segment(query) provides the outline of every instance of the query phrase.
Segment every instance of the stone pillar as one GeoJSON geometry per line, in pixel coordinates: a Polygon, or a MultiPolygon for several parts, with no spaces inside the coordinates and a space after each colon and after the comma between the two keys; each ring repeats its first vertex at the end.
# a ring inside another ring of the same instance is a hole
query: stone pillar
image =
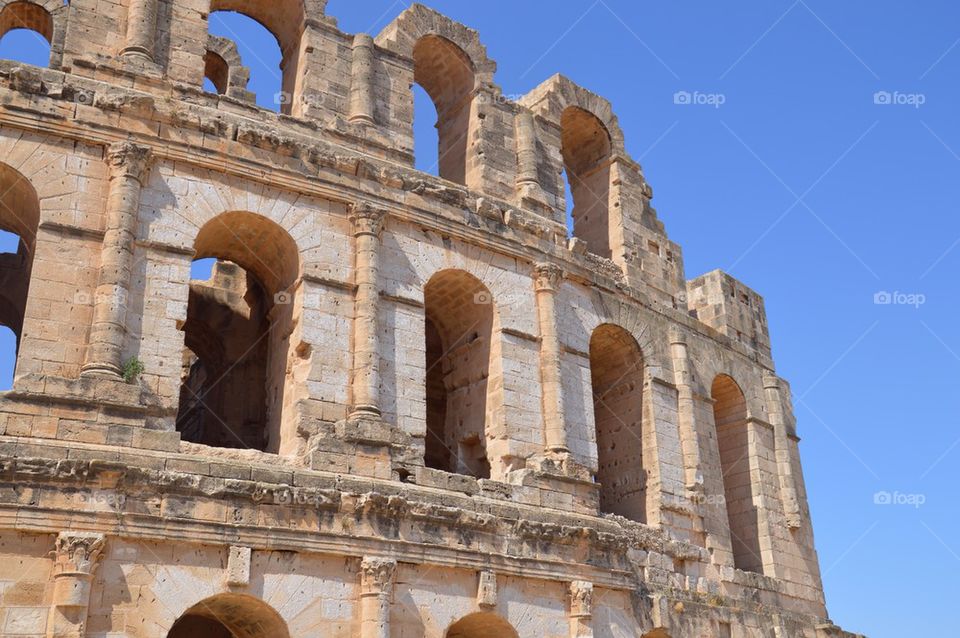
{"type": "Polygon", "coordinates": [[[584,581],[573,581],[570,585],[570,638],[593,638],[592,617],[592,607],[593,583],[584,581]]]}
{"type": "Polygon", "coordinates": [[[787,525],[791,529],[798,529],[803,523],[793,470],[791,450],[791,435],[795,435],[793,431],[792,414],[789,409],[789,399],[785,394],[781,379],[775,375],[768,374],[763,377],[764,392],[769,421],[774,429],[775,456],[779,480],[781,500],[787,525]]]}
{"type": "Polygon", "coordinates": [[[542,391],[542,404],[546,452],[565,453],[569,452],[564,414],[560,344],[556,314],[556,295],[563,278],[563,270],[552,264],[542,263],[535,266],[535,285],[541,342],[540,347],[540,360],[542,391]]]}
{"type": "Polygon", "coordinates": [[[535,121],[533,113],[526,109],[520,109],[515,119],[515,127],[517,162],[516,190],[519,199],[532,199],[542,203],[545,199],[538,175],[538,163],[537,140],[535,121]]]}
{"type": "Polygon", "coordinates": [[[381,413],[379,392],[380,388],[380,343],[378,327],[379,295],[378,280],[380,235],[386,213],[365,203],[357,203],[352,208],[349,219],[353,225],[355,241],[355,273],[356,289],[354,307],[354,357],[352,386],[353,406],[351,417],[379,417],[381,413]]]}
{"type": "Polygon", "coordinates": [[[671,327],[669,336],[674,374],[674,381],[678,395],[678,421],[681,449],[683,455],[685,487],[691,491],[702,491],[704,483],[698,438],[695,419],[695,401],[692,384],[692,367],[689,357],[686,338],[682,331],[676,327],[671,327]]]}
{"type": "Polygon", "coordinates": [[[47,638],[79,638],[85,635],[85,628],[90,598],[91,581],[105,544],[104,534],[79,532],[61,532],[56,539],[54,555],[55,558],[51,607],[47,625],[47,638]]]}
{"type": "Polygon", "coordinates": [[[349,120],[354,123],[375,124],[374,87],[374,40],[370,35],[363,33],[357,33],[353,39],[351,81],[349,108],[349,120]]]}
{"type": "Polygon", "coordinates": [[[142,178],[146,170],[151,150],[128,142],[120,142],[110,145],[107,155],[110,171],[106,228],[101,251],[101,262],[88,350],[82,374],[100,374],[119,377],[121,373],[121,353],[125,334],[126,304],[128,300],[142,178]]]}
{"type": "Polygon", "coordinates": [[[361,585],[360,600],[361,622],[360,638],[390,638],[390,629],[389,620],[394,578],[397,562],[393,559],[365,557],[361,565],[361,585]]]}
{"type": "Polygon", "coordinates": [[[154,45],[156,38],[158,4],[157,0],[129,0],[127,15],[127,26],[125,44],[120,54],[123,58],[151,63],[154,63],[154,45]]]}

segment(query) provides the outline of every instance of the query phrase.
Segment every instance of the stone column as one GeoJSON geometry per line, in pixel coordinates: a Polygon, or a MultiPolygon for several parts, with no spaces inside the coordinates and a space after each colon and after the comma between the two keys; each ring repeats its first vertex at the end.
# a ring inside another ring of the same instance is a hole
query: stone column
{"type": "Polygon", "coordinates": [[[669,336],[674,374],[674,381],[678,395],[678,421],[680,440],[684,464],[685,486],[687,490],[702,491],[704,483],[695,418],[695,402],[692,384],[692,368],[688,352],[688,347],[685,336],[681,330],[675,327],[671,327],[669,336]]]}
{"type": "Polygon", "coordinates": [[[81,374],[98,374],[119,377],[121,373],[121,353],[125,334],[126,304],[128,300],[142,178],[146,170],[151,150],[128,142],[120,142],[110,145],[107,155],[110,171],[106,227],[101,253],[100,271],[94,306],[94,312],[86,361],[81,374]]]}
{"type": "Polygon", "coordinates": [[[573,581],[570,585],[570,638],[593,638],[592,617],[592,605],[593,583],[584,581],[573,581]]]}
{"type": "Polygon", "coordinates": [[[152,63],[154,62],[154,45],[156,38],[158,4],[157,0],[129,0],[127,15],[127,26],[125,44],[120,54],[123,58],[152,63]]]}
{"type": "Polygon", "coordinates": [[[85,635],[85,626],[88,612],[92,577],[105,545],[104,534],[79,532],[61,532],[56,539],[54,554],[55,558],[51,607],[47,625],[47,638],[79,638],[85,635]]]}
{"type": "Polygon", "coordinates": [[[353,37],[351,83],[349,109],[349,121],[357,123],[374,125],[374,40],[369,34],[359,33],[353,37]]]}
{"type": "Polygon", "coordinates": [[[560,344],[556,314],[556,295],[563,278],[563,272],[557,265],[542,263],[534,267],[536,297],[541,341],[540,346],[540,360],[542,391],[542,404],[546,450],[555,453],[569,453],[564,415],[560,344]]]}
{"type": "Polygon", "coordinates": [[[789,399],[785,395],[780,377],[768,373],[763,379],[764,392],[769,421],[774,430],[775,455],[780,487],[780,495],[787,525],[791,529],[798,529],[802,523],[802,519],[793,470],[790,438],[793,433],[792,413],[789,409],[789,399]]]}
{"type": "Polygon", "coordinates": [[[379,294],[378,281],[380,235],[386,213],[365,203],[357,203],[352,208],[349,219],[353,225],[355,241],[355,273],[356,289],[354,307],[354,357],[352,386],[353,406],[351,417],[379,417],[381,413],[380,402],[380,341],[378,328],[379,294]]]}
{"type": "Polygon", "coordinates": [[[360,638],[390,638],[390,627],[389,623],[390,607],[393,590],[393,581],[397,565],[395,559],[375,558],[365,557],[361,565],[361,585],[360,600],[361,622],[360,638]]]}
{"type": "Polygon", "coordinates": [[[541,202],[545,199],[539,179],[538,172],[538,163],[537,140],[535,121],[533,113],[526,109],[520,109],[515,119],[515,127],[517,162],[517,171],[516,184],[517,194],[520,199],[528,198],[541,202]]]}

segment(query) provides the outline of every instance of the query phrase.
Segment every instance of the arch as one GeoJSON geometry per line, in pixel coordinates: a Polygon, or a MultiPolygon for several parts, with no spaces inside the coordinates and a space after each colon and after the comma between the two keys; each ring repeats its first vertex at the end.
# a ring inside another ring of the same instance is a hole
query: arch
{"type": "Polygon", "coordinates": [[[576,107],[596,117],[610,136],[612,155],[625,155],[624,136],[610,102],[604,98],[580,86],[561,74],[556,74],[535,88],[519,100],[519,104],[528,108],[536,115],[559,128],[562,114],[569,107],[576,107]]]}
{"type": "Polygon", "coordinates": [[[494,342],[495,326],[498,322],[494,302],[488,288],[474,276],[462,270],[442,270],[432,276],[424,287],[425,327],[426,400],[427,426],[425,446],[425,463],[427,467],[489,479],[491,466],[487,453],[487,429],[498,404],[490,395],[498,384],[490,379],[492,369],[499,378],[499,367],[490,365],[498,356],[499,341],[494,342]]]}
{"type": "Polygon", "coordinates": [[[431,97],[437,112],[438,151],[437,172],[441,178],[463,185],[472,185],[475,181],[468,145],[480,129],[475,96],[483,87],[494,93],[498,93],[492,79],[497,65],[489,59],[477,32],[419,4],[414,4],[403,12],[376,37],[377,45],[413,62],[413,80],[431,97]]]}
{"type": "Polygon", "coordinates": [[[230,593],[223,593],[206,598],[185,611],[174,623],[167,634],[167,638],[191,638],[195,636],[204,636],[210,638],[291,638],[286,623],[276,610],[262,600],[249,595],[230,593]]]}
{"type": "Polygon", "coordinates": [[[0,11],[0,39],[13,29],[25,29],[33,31],[39,34],[46,40],[48,44],[52,44],[54,39],[54,20],[51,12],[39,4],[23,0],[18,0],[3,5],[0,11]]]}
{"type": "Polygon", "coordinates": [[[222,213],[205,223],[196,236],[194,244],[195,259],[212,257],[233,262],[252,272],[265,287],[270,295],[275,295],[283,292],[290,293],[300,274],[299,250],[296,243],[287,231],[277,223],[257,213],[245,211],[231,211],[222,213]]]}
{"type": "Polygon", "coordinates": [[[23,63],[43,67],[52,67],[55,58],[54,35],[54,18],[50,11],[39,4],[25,1],[17,1],[0,5],[0,56],[23,63]]]}
{"type": "Polygon", "coordinates": [[[468,58],[476,76],[477,86],[492,86],[497,64],[488,57],[485,46],[481,42],[478,32],[426,6],[415,3],[403,11],[376,36],[375,44],[401,57],[412,59],[414,46],[423,38],[430,35],[438,36],[452,43],[468,58]]]}
{"type": "Polygon", "coordinates": [[[231,39],[213,35],[209,35],[206,53],[204,57],[204,75],[214,86],[219,94],[247,101],[255,101],[255,95],[247,90],[250,74],[250,68],[243,66],[237,46],[231,39]]]}
{"type": "Polygon", "coordinates": [[[287,363],[290,349],[289,336],[295,321],[300,264],[298,247],[288,233],[276,223],[255,213],[234,210],[214,217],[199,230],[194,243],[195,258],[217,258],[208,280],[190,282],[186,320],[182,327],[185,348],[183,353],[180,398],[176,427],[183,440],[219,447],[250,448],[272,452],[279,451],[284,416],[282,412],[287,363]]]}
{"type": "MultiPolygon", "coordinates": [[[[562,168],[570,188],[573,204],[568,221],[572,235],[584,241],[588,251],[602,257],[611,258],[622,251],[622,234],[611,221],[612,203],[619,200],[619,184],[613,173],[614,162],[621,157],[626,157],[623,134],[611,105],[607,100],[577,85],[567,78],[558,74],[547,80],[521,99],[519,103],[547,123],[555,132],[550,144],[559,144],[560,166],[552,165],[551,170],[562,168]]],[[[564,179],[558,174],[552,189],[560,209],[564,200],[564,179]]]]}
{"type": "Polygon", "coordinates": [[[759,519],[755,499],[755,488],[751,469],[752,461],[748,428],[748,416],[746,399],[740,387],[733,378],[725,374],[718,374],[712,383],[711,391],[724,498],[729,524],[734,563],[735,567],[742,570],[763,573],[763,564],[759,539],[759,519]]]}
{"type": "Polygon", "coordinates": [[[453,623],[444,634],[444,638],[519,638],[518,633],[508,621],[495,613],[487,612],[478,612],[467,615],[453,623]]]}
{"type": "Polygon", "coordinates": [[[600,486],[600,511],[620,515],[639,522],[646,522],[647,502],[647,474],[643,457],[644,413],[644,368],[643,357],[639,344],[629,332],[616,325],[606,323],[596,327],[591,336],[589,349],[591,382],[594,404],[598,467],[596,478],[600,486]]]}
{"type": "Polygon", "coordinates": [[[16,252],[0,253],[0,322],[12,331],[15,337],[14,351],[10,353],[10,359],[17,360],[30,284],[33,260],[40,215],[39,197],[28,179],[8,165],[0,163],[0,230],[16,235],[19,239],[16,252]]]}
{"type": "Polygon", "coordinates": [[[301,38],[306,26],[306,15],[322,15],[326,0],[277,0],[273,2],[251,2],[247,0],[211,0],[208,17],[218,12],[231,12],[239,14],[256,22],[274,37],[279,48],[281,57],[279,68],[281,75],[279,93],[282,97],[279,101],[279,108],[282,113],[291,114],[297,87],[300,66],[301,38]]]}
{"type": "Polygon", "coordinates": [[[424,89],[433,102],[437,115],[436,125],[438,142],[437,157],[437,169],[440,177],[465,186],[468,176],[468,144],[475,121],[472,111],[475,82],[475,70],[467,54],[460,48],[449,40],[440,36],[429,34],[420,38],[413,47],[414,81],[424,89]]]}
{"type": "Polygon", "coordinates": [[[597,116],[577,106],[569,106],[561,113],[561,155],[571,194],[573,206],[570,212],[572,235],[586,242],[587,250],[597,255],[608,258],[612,256],[610,241],[611,154],[612,144],[610,134],[597,116]]]}

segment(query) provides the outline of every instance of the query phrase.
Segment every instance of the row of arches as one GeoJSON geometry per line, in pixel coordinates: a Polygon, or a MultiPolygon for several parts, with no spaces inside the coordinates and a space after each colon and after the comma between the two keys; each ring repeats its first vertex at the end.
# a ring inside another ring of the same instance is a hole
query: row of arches
{"type": "MultiPolygon", "coordinates": [[[[231,0],[213,0],[207,20],[209,36],[204,57],[203,90],[256,103],[260,106],[291,115],[301,37],[299,26],[305,20],[301,2],[280,2],[264,12],[258,6],[231,0]]],[[[476,186],[479,157],[468,148],[477,137],[482,118],[478,102],[484,98],[479,91],[486,77],[463,47],[436,33],[425,33],[412,45],[413,79],[410,96],[413,118],[415,164],[419,169],[464,186],[476,186]]],[[[560,183],[558,206],[566,210],[568,233],[582,240],[591,253],[611,258],[610,203],[613,198],[611,168],[614,149],[612,133],[601,117],[582,106],[570,105],[561,111],[558,121],[562,176],[547,177],[560,183]]],[[[45,66],[51,62],[54,22],[51,11],[32,0],[16,0],[0,9],[0,57],[45,66]]]]}
{"type": "MultiPolygon", "coordinates": [[[[284,412],[291,361],[303,355],[290,339],[297,321],[301,268],[298,245],[286,230],[267,218],[251,212],[233,211],[215,216],[198,230],[193,246],[196,268],[188,292],[186,318],[180,326],[184,336],[181,386],[176,427],[184,441],[210,446],[279,452],[285,420],[294,418],[284,412]]],[[[486,445],[503,431],[503,364],[500,320],[496,299],[479,279],[463,270],[446,269],[437,272],[423,285],[423,346],[426,411],[425,466],[442,471],[489,479],[493,462],[486,445]]],[[[588,352],[601,511],[646,523],[651,506],[647,480],[656,446],[643,352],[633,335],[623,327],[604,322],[591,333],[588,352]]],[[[711,387],[716,448],[736,565],[744,570],[761,571],[758,522],[746,399],[731,376],[719,375],[711,387]]],[[[0,231],[7,233],[17,251],[0,254],[0,322],[16,336],[0,359],[14,363],[23,326],[40,213],[38,196],[27,178],[8,166],[0,163],[0,231]]]]}
{"type": "MultiPolygon", "coordinates": [[[[206,598],[186,609],[175,621],[166,634],[166,638],[260,638],[292,638],[289,627],[277,610],[267,602],[249,594],[231,593],[221,593],[206,598]]],[[[443,632],[443,638],[519,638],[520,634],[507,618],[494,611],[477,611],[465,615],[451,622],[443,632]]],[[[646,633],[640,638],[671,638],[663,628],[646,633]]]]}
{"type": "MultiPolygon", "coordinates": [[[[167,634],[167,638],[196,638],[200,636],[207,638],[290,638],[291,634],[285,621],[271,605],[253,596],[235,593],[224,593],[208,597],[187,609],[176,620],[167,634]]],[[[444,633],[444,638],[519,638],[518,633],[506,619],[494,612],[474,612],[451,623],[444,633]]]]}

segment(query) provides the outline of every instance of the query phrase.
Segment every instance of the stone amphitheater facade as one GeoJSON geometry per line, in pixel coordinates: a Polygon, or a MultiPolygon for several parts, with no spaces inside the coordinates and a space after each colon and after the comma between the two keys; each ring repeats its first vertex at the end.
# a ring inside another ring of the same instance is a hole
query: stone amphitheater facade
{"type": "Polygon", "coordinates": [[[377,36],[342,33],[321,0],[0,0],[0,31],[30,27],[52,44],[49,68],[0,61],[0,228],[21,236],[20,251],[0,258],[0,321],[19,335],[14,388],[0,396],[0,629],[3,636],[282,638],[850,637],[828,620],[801,469],[789,385],[774,372],[762,297],[720,270],[686,281],[680,247],[667,238],[639,164],[629,157],[610,103],[557,74],[517,101],[503,98],[478,33],[418,4],[406,9],[377,36]],[[221,9],[245,13],[275,34],[283,54],[282,113],[257,108],[234,42],[208,35],[208,14],[221,9]],[[412,84],[423,86],[438,109],[439,177],[414,170],[412,84]],[[218,259],[207,281],[191,280],[191,263],[198,258],[218,259]],[[566,227],[565,173],[574,198],[572,238],[566,227]],[[201,90],[206,77],[219,93],[201,90]]]}

